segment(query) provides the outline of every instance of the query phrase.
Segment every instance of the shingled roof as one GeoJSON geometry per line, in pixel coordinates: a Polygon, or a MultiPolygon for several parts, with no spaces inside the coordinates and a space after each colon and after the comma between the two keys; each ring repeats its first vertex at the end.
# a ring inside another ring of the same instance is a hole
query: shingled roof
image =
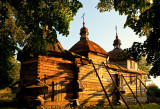
{"type": "Polygon", "coordinates": [[[62,53],[65,51],[62,46],[58,39],[56,40],[58,41],[53,44],[49,43],[47,46],[47,50],[50,51],[52,51],[62,53]]]}
{"type": "Polygon", "coordinates": [[[92,52],[99,53],[107,55],[109,54],[101,47],[97,44],[93,42],[88,39],[84,39],[82,38],[81,40],[76,43],[73,47],[71,47],[69,51],[76,52],[74,53],[87,52],[92,52]]]}
{"type": "Polygon", "coordinates": [[[121,57],[117,58],[117,56],[118,54],[123,52],[124,51],[120,48],[114,48],[112,51],[108,52],[109,56],[111,61],[120,60],[125,60],[126,58],[122,55],[121,57]]]}
{"type": "Polygon", "coordinates": [[[85,24],[83,20],[83,26],[80,30],[80,32],[81,38],[80,36],[80,41],[79,41],[73,46],[69,49],[69,51],[77,53],[84,53],[88,52],[86,53],[91,52],[100,53],[104,55],[108,55],[106,56],[110,55],[101,47],[97,44],[93,42],[88,39],[88,33],[89,35],[88,30],[89,29],[85,27],[85,24]]]}

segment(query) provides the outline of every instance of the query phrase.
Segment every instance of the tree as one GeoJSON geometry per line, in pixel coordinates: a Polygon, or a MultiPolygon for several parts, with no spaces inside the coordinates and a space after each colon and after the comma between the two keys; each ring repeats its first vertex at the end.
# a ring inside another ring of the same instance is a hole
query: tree
{"type": "Polygon", "coordinates": [[[46,56],[47,51],[46,46],[48,43],[52,43],[56,42],[57,38],[57,32],[59,32],[59,34],[66,35],[66,37],[69,33],[69,26],[70,22],[76,14],[79,8],[82,7],[82,4],[77,0],[32,0],[10,0],[10,5],[13,6],[16,11],[14,11],[14,12],[16,19],[16,25],[21,26],[26,34],[30,35],[29,36],[24,42],[28,47],[29,48],[30,48],[33,55],[45,54],[46,56]],[[16,1],[16,5],[15,3],[16,1]]]}
{"type": "Polygon", "coordinates": [[[19,62],[14,58],[16,57],[12,57],[11,56],[10,61],[12,65],[13,66],[11,71],[9,71],[9,76],[12,80],[12,83],[14,83],[18,81],[20,77],[20,70],[21,66],[20,62],[19,62]]]}
{"type": "MultiPolygon", "coordinates": [[[[139,61],[138,68],[142,70],[147,73],[149,72],[152,66],[151,64],[147,64],[146,57],[141,57],[141,60],[139,61]]],[[[145,80],[149,82],[150,81],[152,81],[148,79],[151,79],[149,75],[144,76],[147,78],[145,80]]]]}
{"type": "Polygon", "coordinates": [[[0,33],[0,88],[2,88],[12,83],[12,78],[10,78],[10,76],[9,71],[12,70],[13,66],[11,62],[10,63],[10,58],[14,56],[15,50],[18,49],[17,46],[16,42],[19,42],[19,44],[22,40],[20,38],[24,37],[24,32],[19,28],[22,28],[15,25],[15,20],[12,16],[11,13],[12,7],[8,6],[10,5],[5,4],[0,1],[0,33]]]}
{"type": "Polygon", "coordinates": [[[132,47],[126,50],[133,58],[134,60],[139,61],[141,58],[141,56],[147,56],[147,58],[146,59],[148,64],[152,64],[153,66],[149,72],[151,76],[159,76],[160,74],[160,30],[160,1],[158,0],[114,0],[100,0],[96,8],[100,10],[100,12],[109,11],[113,9],[114,9],[119,12],[120,15],[124,15],[123,14],[127,15],[126,23],[124,25],[125,28],[127,26],[134,30],[134,32],[140,36],[146,36],[147,38],[145,42],[143,43],[135,42],[132,47]]]}
{"type": "Polygon", "coordinates": [[[18,45],[22,47],[26,46],[26,48],[30,49],[33,55],[35,56],[40,54],[44,54],[47,55],[46,45],[49,43],[55,44],[53,43],[56,42],[58,33],[67,36],[69,33],[69,26],[70,22],[76,14],[78,10],[78,9],[82,7],[82,4],[77,0],[0,0],[0,54],[0,84],[10,84],[11,82],[11,78],[9,78],[9,71],[13,70],[13,67],[9,59],[15,55],[15,50],[19,50],[18,45]]]}

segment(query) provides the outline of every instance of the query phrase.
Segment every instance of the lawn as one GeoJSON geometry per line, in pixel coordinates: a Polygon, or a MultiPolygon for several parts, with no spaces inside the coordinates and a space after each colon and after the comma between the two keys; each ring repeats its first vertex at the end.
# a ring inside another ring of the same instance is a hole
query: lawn
{"type": "MultiPolygon", "coordinates": [[[[17,108],[13,108],[11,107],[15,107],[12,101],[12,98],[16,97],[15,96],[15,94],[12,94],[10,89],[9,88],[5,88],[7,89],[0,90],[0,109],[15,109],[17,108]]],[[[142,104],[142,108],[138,105],[129,105],[130,109],[160,109],[160,105],[153,103],[149,103],[151,104],[142,104]]],[[[83,107],[86,109],[111,109],[110,106],[103,107],[99,106],[95,106],[93,107],[83,107]]],[[[125,106],[114,106],[114,109],[127,109],[127,107],[125,106]]],[[[79,107],[77,108],[74,109],[83,109],[79,107]]],[[[40,105],[38,109],[40,109],[41,106],[40,105]]]]}
{"type": "MultiPolygon", "coordinates": [[[[130,109],[160,109],[160,105],[153,103],[149,103],[151,104],[144,104],[143,103],[142,108],[138,105],[129,105],[130,109]]],[[[97,106],[95,107],[85,107],[85,109],[87,108],[88,109],[112,109],[108,106],[104,107],[97,106]]],[[[114,109],[127,109],[127,107],[125,106],[114,106],[113,105],[114,109]]],[[[78,108],[76,109],[80,109],[82,108],[78,108]]]]}
{"type": "MultiPolygon", "coordinates": [[[[149,103],[151,104],[144,104],[143,103],[142,108],[138,105],[129,105],[130,109],[160,109],[160,105],[153,103],[149,103]]],[[[12,108],[15,107],[12,102],[13,101],[7,100],[9,101],[5,100],[0,100],[0,109],[19,109],[17,108],[12,108]]],[[[76,109],[112,109],[108,106],[103,107],[101,106],[95,106],[93,107],[86,107],[82,108],[78,107],[79,108],[73,108],[76,109]]],[[[114,106],[114,109],[127,109],[127,107],[125,106],[114,106]]],[[[40,107],[42,106],[38,106],[38,109],[44,109],[40,107]]]]}

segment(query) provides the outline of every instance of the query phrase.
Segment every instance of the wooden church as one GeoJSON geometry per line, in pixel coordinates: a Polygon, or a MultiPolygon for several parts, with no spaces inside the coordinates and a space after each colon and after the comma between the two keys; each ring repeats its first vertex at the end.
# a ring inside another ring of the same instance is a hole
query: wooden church
{"type": "Polygon", "coordinates": [[[120,59],[115,58],[118,53],[122,52],[122,49],[120,48],[121,42],[118,38],[117,34],[113,44],[114,49],[108,53],[101,47],[97,44],[89,40],[88,35],[88,30],[85,26],[85,24],[83,21],[83,26],[80,30],[80,40],[74,45],[68,51],[63,49],[63,48],[59,41],[53,45],[52,44],[48,44],[47,48],[49,52],[49,56],[44,56],[40,55],[36,57],[32,57],[29,53],[24,51],[18,53],[18,59],[21,63],[21,70],[20,74],[19,87],[16,92],[16,96],[15,101],[21,104],[31,105],[40,104],[44,106],[65,106],[63,107],[81,105],[79,106],[98,105],[106,105],[121,104],[122,102],[126,103],[138,103],[146,102],[147,100],[145,89],[143,85],[146,81],[146,73],[138,68],[138,63],[130,59],[127,59],[124,57],[120,59]]]}

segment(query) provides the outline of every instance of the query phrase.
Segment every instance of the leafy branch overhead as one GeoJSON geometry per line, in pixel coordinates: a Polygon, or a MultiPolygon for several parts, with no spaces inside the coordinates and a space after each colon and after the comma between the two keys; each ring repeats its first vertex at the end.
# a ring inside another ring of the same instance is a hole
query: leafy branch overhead
{"type": "Polygon", "coordinates": [[[141,59],[141,56],[146,55],[147,55],[146,61],[150,64],[150,62],[153,66],[151,70],[150,71],[150,75],[159,76],[160,74],[160,56],[159,58],[160,52],[160,8],[160,1],[158,0],[100,0],[100,1],[97,6],[97,9],[101,12],[109,11],[113,9],[115,9],[115,11],[118,11],[120,15],[127,15],[126,23],[124,25],[125,28],[127,26],[134,30],[134,32],[140,36],[146,36],[147,40],[143,43],[134,43],[132,47],[128,49],[127,48],[128,53],[137,61],[141,59]]]}
{"type": "Polygon", "coordinates": [[[78,10],[78,9],[82,7],[82,4],[77,0],[0,0],[0,52],[0,60],[1,58],[0,65],[0,72],[4,72],[0,74],[0,82],[1,84],[3,80],[7,80],[3,76],[9,77],[6,72],[10,71],[11,68],[12,70],[11,64],[9,60],[9,58],[14,56],[15,52],[15,50],[18,50],[19,46],[28,48],[33,55],[46,54],[47,54],[47,50],[46,47],[48,43],[50,43],[55,44],[53,43],[57,41],[57,34],[61,34],[65,36],[69,35],[69,29],[70,21],[72,21],[78,10]]]}
{"type": "Polygon", "coordinates": [[[57,33],[67,36],[69,33],[69,26],[70,22],[76,14],[79,8],[83,6],[82,5],[79,1],[75,0],[35,0],[37,1],[33,0],[10,0],[10,5],[14,7],[16,11],[15,12],[16,21],[16,25],[21,26],[23,26],[23,31],[24,29],[25,33],[30,35],[27,39],[25,43],[30,47],[32,52],[36,55],[40,54],[44,54],[46,51],[46,47],[47,43],[53,43],[56,41],[57,37],[57,33]]]}

